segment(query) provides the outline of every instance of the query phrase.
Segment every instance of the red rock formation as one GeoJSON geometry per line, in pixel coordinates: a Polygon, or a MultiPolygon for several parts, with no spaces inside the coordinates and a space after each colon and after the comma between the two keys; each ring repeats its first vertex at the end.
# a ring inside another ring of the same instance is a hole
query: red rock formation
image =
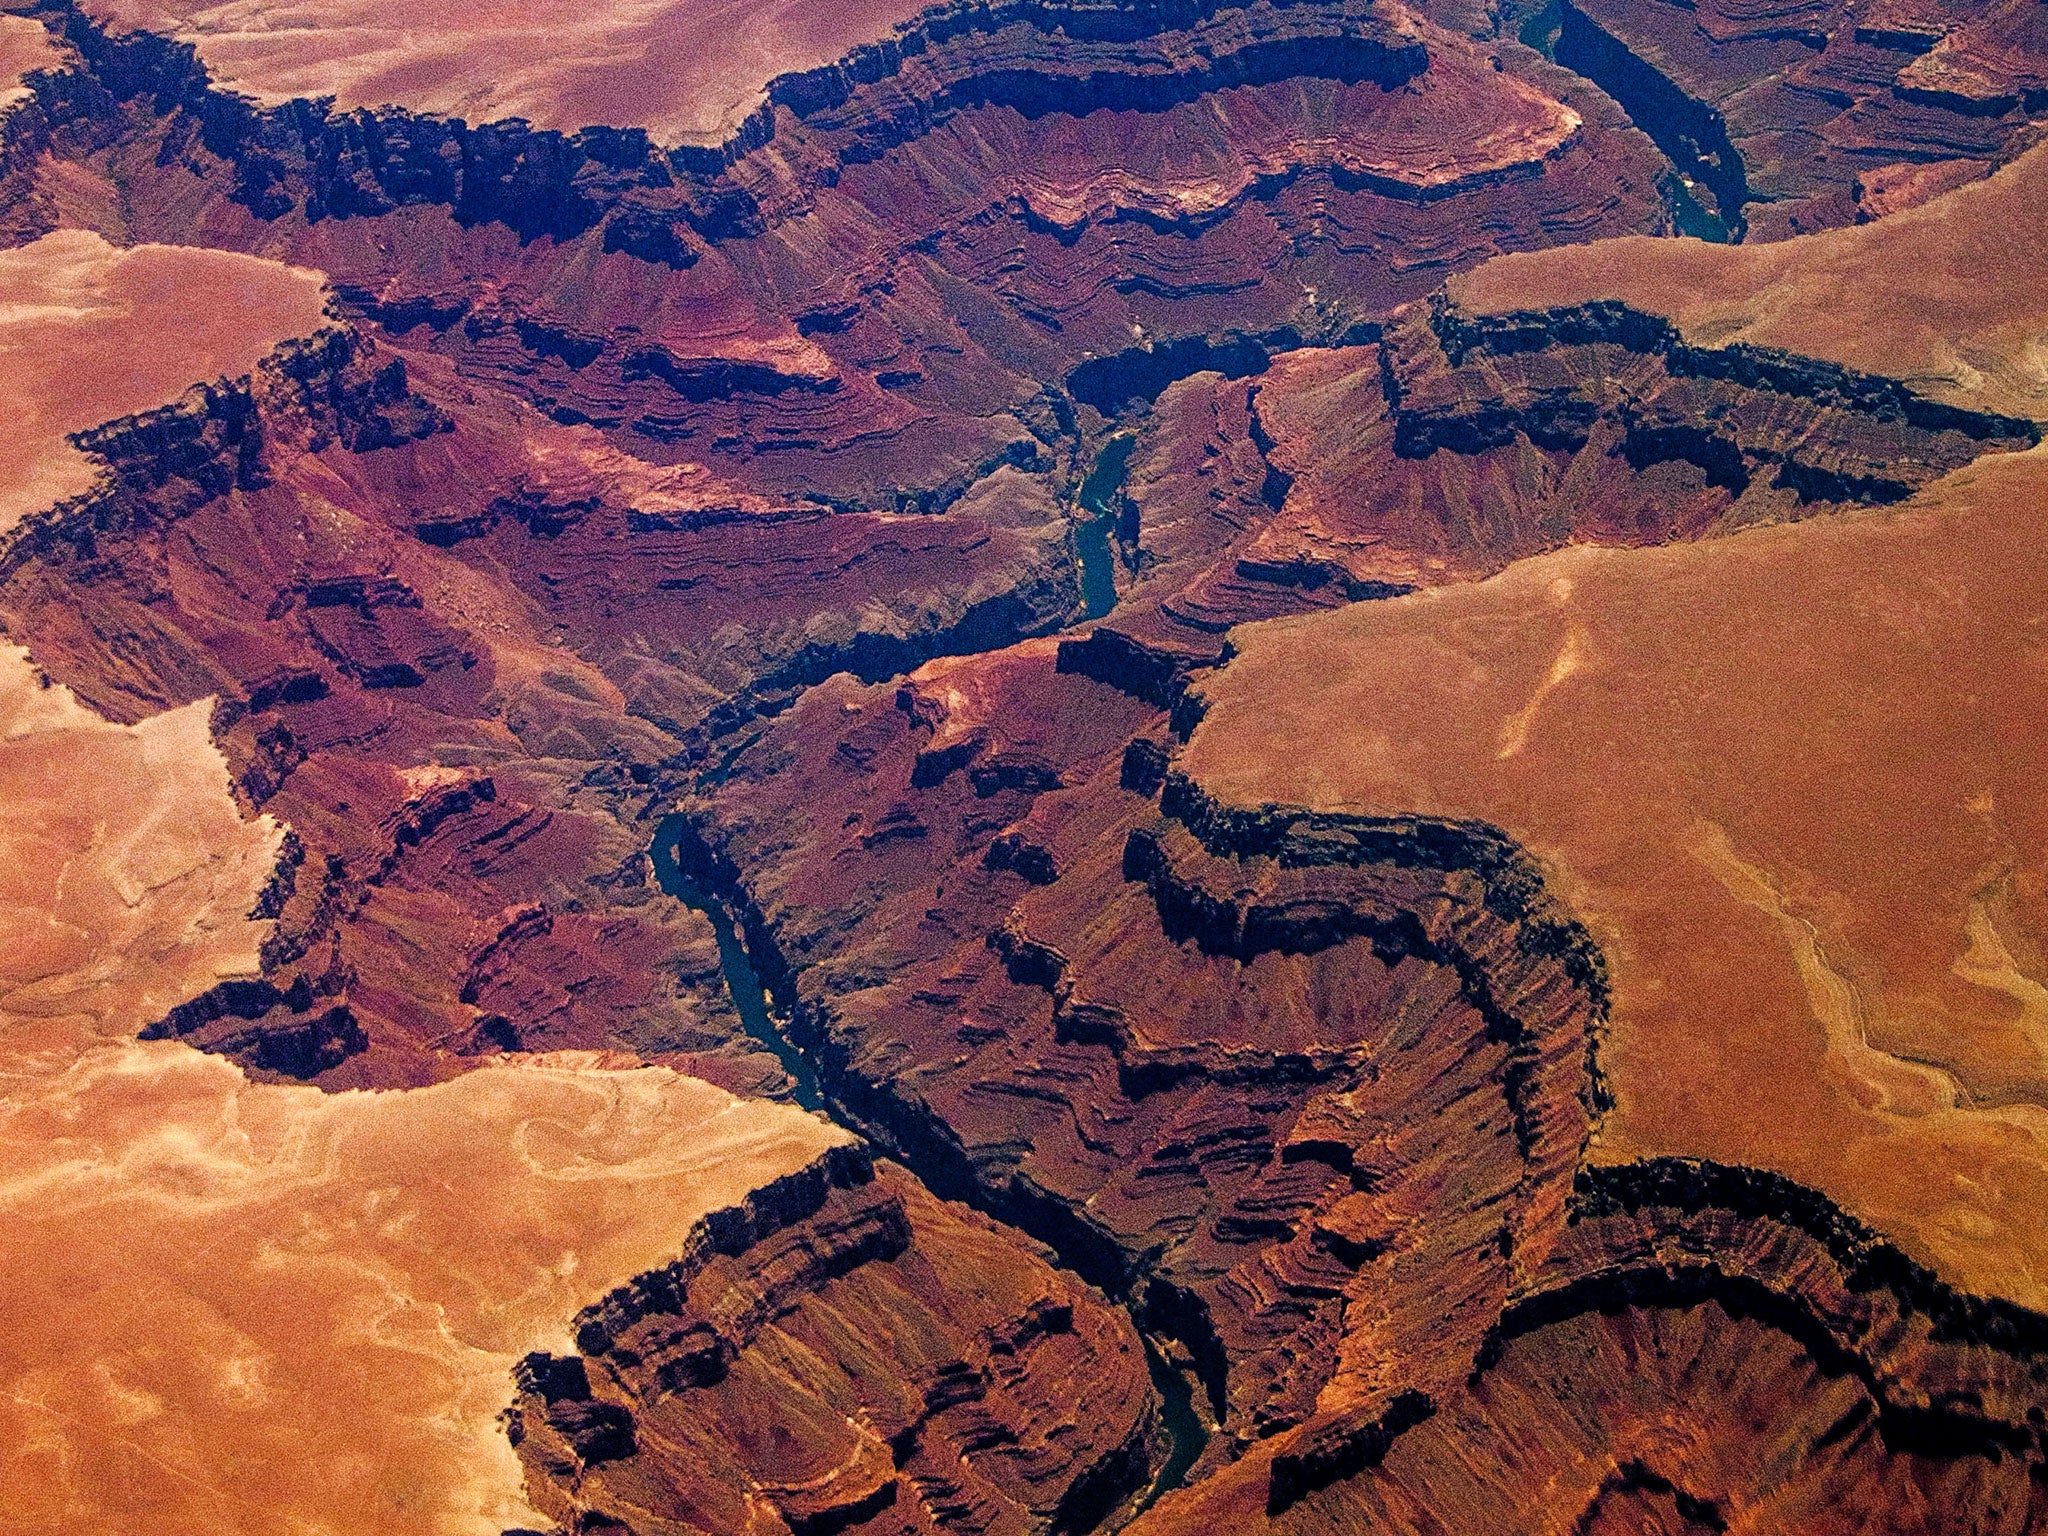
{"type": "Polygon", "coordinates": [[[651,805],[658,766],[713,714],[736,723],[825,672],[848,665],[886,672],[934,651],[1056,623],[1067,602],[1064,525],[1041,486],[1006,469],[984,481],[943,519],[793,507],[711,486],[708,472],[661,471],[342,336],[298,379],[291,359],[217,403],[99,433],[116,489],[96,501],[39,518],[8,554],[13,620],[38,634],[39,654],[105,708],[137,712],[217,691],[228,699],[223,720],[243,792],[294,825],[304,855],[279,897],[264,990],[209,1001],[163,1026],[233,1045],[251,1063],[336,1082],[423,1081],[449,1070],[441,1052],[625,1045],[741,1085],[778,1080],[717,1004],[676,995],[676,965],[708,992],[703,933],[649,888],[644,834],[616,818],[651,805]],[[212,452],[223,418],[247,422],[212,452]]]}
{"type": "Polygon", "coordinates": [[[1033,671],[1047,724],[1104,716],[1073,707],[1101,685],[1054,670],[1050,655],[1017,654],[971,665],[980,692],[999,682],[1011,712],[999,747],[946,708],[974,691],[959,665],[911,685],[895,710],[885,695],[818,689],[735,765],[691,854],[708,876],[745,868],[752,942],[774,958],[834,1101],[932,1180],[1054,1244],[1068,1264],[1139,1305],[1147,1325],[1172,1340],[1222,1425],[1204,1466],[1337,1405],[1364,1412],[1416,1372],[1459,1371],[1452,1337],[1470,1354],[1559,1207],[1585,1128],[1588,979],[1546,952],[1540,915],[1503,918],[1471,904],[1474,888],[1425,869],[1381,885],[1351,869],[1385,856],[1365,848],[1297,866],[1289,843],[1212,852],[1119,781],[1144,778],[1103,742],[1040,726],[1020,742],[1018,706],[1033,671]],[[805,748],[822,727],[839,745],[805,748]]]}
{"type": "MultiPolygon", "coordinates": [[[[1863,503],[1889,504],[1984,451],[2029,446],[2038,434],[2029,420],[1925,401],[1896,383],[1753,346],[1699,347],[1666,322],[1610,301],[1473,316],[1441,298],[1394,311],[1376,345],[1291,351],[1248,382],[1202,373],[1170,388],[1131,438],[1119,546],[1128,570],[1121,606],[1086,637],[1063,642],[1065,663],[1168,704],[1188,671],[1218,661],[1231,625],[1483,577],[1519,558],[1564,544],[1643,545],[1706,537],[1863,503]]],[[[1998,182],[2007,197],[2020,196],[2033,159],[1998,182]]],[[[1979,381],[1965,398],[2009,398],[1979,381]]]]}
{"type": "Polygon", "coordinates": [[[613,137],[471,130],[418,116],[331,116],[319,123],[224,103],[189,62],[141,37],[114,43],[74,16],[67,25],[90,62],[44,105],[61,121],[93,122],[108,92],[140,109],[136,130],[117,146],[83,145],[46,163],[53,197],[100,177],[118,184],[134,232],[290,253],[331,274],[347,301],[398,330],[424,325],[471,379],[512,389],[561,419],[594,422],[640,458],[692,459],[784,495],[825,492],[840,506],[942,505],[1003,454],[1030,456],[1059,427],[1042,393],[1081,363],[1157,339],[1234,331],[1330,334],[1494,251],[1655,225],[1654,156],[1608,106],[1566,106],[1465,42],[1384,5],[1264,5],[1150,15],[1134,28],[1025,9],[934,13],[915,34],[846,68],[785,78],[763,129],[702,164],[613,137]]]}
{"type": "Polygon", "coordinates": [[[0,1262],[11,1304],[0,1344],[0,1476],[7,1527],[191,1535],[223,1529],[467,1533],[535,1518],[500,1423],[515,1360],[536,1349],[568,1349],[570,1313],[675,1253],[700,1215],[741,1203],[751,1189],[846,1150],[847,1135],[789,1106],[741,1103],[712,1086],[617,1059],[532,1057],[417,1092],[329,1095],[309,1086],[252,1083],[234,1063],[180,1045],[132,1038],[151,1016],[252,980],[268,931],[266,888],[289,836],[271,817],[240,814],[202,702],[123,727],[98,718],[10,646],[0,649],[0,787],[6,794],[0,957],[0,1262]]]}
{"type": "MultiPolygon", "coordinates": [[[[576,1531],[1158,1532],[2040,1527],[2045,1325],[2033,1308],[2034,876],[1972,830],[2025,804],[2025,519],[1957,554],[1925,509],[2034,464],[2041,396],[2037,263],[1986,263],[2030,217],[2031,12],[1984,6],[1937,34],[1918,11],[1737,3],[1562,7],[1558,42],[1609,94],[1536,59],[1463,3],[997,4],[836,13],[756,70],[704,60],[589,126],[574,42],[512,79],[491,50],[358,73],[341,102],[237,99],[213,83],[227,39],[116,32],[56,0],[36,12],[62,35],[0,131],[1,226],[126,270],[158,260],[285,282],[281,330],[171,291],[146,390],[45,367],[77,496],[36,493],[0,540],[0,622],[111,720],[209,719],[244,815],[285,823],[236,966],[142,976],[120,1048],[177,1107],[120,1122],[143,1142],[256,1123],[326,1159],[305,1232],[349,1226],[351,1262],[405,1269],[405,1319],[455,1318],[380,1408],[355,1410],[301,1490],[245,1499],[281,1525],[410,1419],[462,1426],[458,1456],[383,1459],[433,1491],[428,1526],[546,1517],[576,1531]],[[1618,100],[1719,206],[1763,234],[1869,214],[1868,227],[1757,249],[1652,238],[1687,206],[1618,100]],[[1897,824],[1905,792],[1860,797],[1874,765],[1939,791],[1906,858],[1845,856],[1842,828],[1897,824]],[[1837,679],[1805,730],[1837,756],[1769,755],[1787,656],[1837,679]],[[738,1107],[676,1072],[826,1106],[895,1160],[881,1165],[790,1105],[738,1107]],[[427,1248],[371,1218],[384,1183],[416,1194],[427,1248]],[[1775,863],[1692,825],[1674,806],[1767,832],[1775,863]],[[116,258],[82,231],[219,250],[116,258]],[[1800,997],[1842,998],[1819,1046],[1798,1033],[1800,997]],[[1565,740],[1637,753],[1612,774],[1558,752],[1565,740]],[[1956,678],[1965,715],[1914,734],[1956,678]],[[1866,729],[1856,689],[1904,678],[1866,729]],[[508,1439],[471,1434],[517,1392],[508,1439]],[[677,148],[691,112],[733,127],[677,148]],[[1969,666],[1926,658],[1982,631],[1969,666]],[[775,1005],[748,991],[735,925],[775,1005]]],[[[124,1230],[81,1203],[17,1229],[120,1275],[123,1238],[224,1316],[294,1210],[237,1184],[227,1204],[124,1230]],[[185,1238],[224,1208],[225,1266],[185,1238]]],[[[66,1328],[126,1351],[130,1313],[79,1305],[39,1269],[37,1359],[82,1423],[115,1421],[63,1361],[66,1328]]],[[[66,1092],[39,1090],[0,1194],[67,1176],[66,1092]]],[[[152,1467],[183,1467],[195,1389],[175,1366],[153,1375],[152,1467]]],[[[334,6],[239,49],[337,70],[334,6]]],[[[299,1392],[291,1416],[233,1421],[258,1475],[329,1409],[299,1392]]],[[[338,1287],[293,1361],[318,1360],[361,1291],[338,1287]]],[[[703,31],[717,13],[686,5],[632,26],[703,31]]],[[[41,949],[5,948],[32,994],[41,949]]],[[[213,1337],[175,1308],[163,1337],[213,1337]]]]}
{"type": "Polygon", "coordinates": [[[461,4],[391,6],[367,0],[325,0],[248,9],[226,6],[177,7],[146,0],[91,0],[91,14],[122,31],[146,30],[189,42],[222,86],[276,105],[295,99],[330,98],[343,109],[389,106],[481,123],[517,116],[543,129],[570,130],[597,125],[646,128],[663,143],[718,144],[729,138],[756,109],[773,77],[830,64],[856,45],[874,41],[922,8],[917,0],[896,0],[864,7],[783,4],[766,10],[687,0],[623,14],[568,4],[480,10],[461,4]]]}
{"type": "Polygon", "coordinates": [[[94,490],[94,466],[71,437],[110,420],[169,405],[192,381],[246,373],[272,348],[320,328],[323,295],[319,275],[216,252],[148,246],[121,252],[87,231],[70,230],[0,254],[0,293],[7,303],[0,363],[0,394],[18,414],[0,465],[8,485],[0,504],[0,534],[7,534],[27,515],[94,490]],[[246,300],[228,310],[199,309],[189,303],[190,292],[204,284],[233,288],[246,300]]]}
{"type": "Polygon", "coordinates": [[[578,1355],[527,1357],[512,1430],[539,1506],[571,1529],[613,1523],[666,1533],[767,1529],[913,1532],[1087,1530],[1145,1481],[1155,1423],[1144,1355],[1130,1320],[1001,1229],[933,1197],[901,1170],[841,1159],[827,1178],[809,1175],[755,1195],[746,1220],[714,1219],[688,1253],[578,1314],[578,1355]]]}
{"type": "Polygon", "coordinates": [[[1706,0],[1696,7],[1663,0],[1563,0],[1556,59],[1602,84],[1670,156],[1689,189],[1731,226],[1768,240],[1854,222],[1859,175],[1885,164],[1975,160],[2001,162],[2033,143],[2028,120],[2047,99],[2048,33],[2033,5],[1991,0],[1937,6],[1904,0],[1857,6],[1833,0],[1706,0]]]}

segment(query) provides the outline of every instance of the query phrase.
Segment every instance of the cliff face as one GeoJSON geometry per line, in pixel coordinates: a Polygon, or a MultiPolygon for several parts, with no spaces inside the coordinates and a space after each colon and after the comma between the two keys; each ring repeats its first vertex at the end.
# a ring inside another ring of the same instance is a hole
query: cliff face
{"type": "Polygon", "coordinates": [[[1906,1530],[2027,1530],[2039,1518],[2037,1315],[1955,1291],[1813,1190],[1764,1171],[1669,1159],[1583,1166],[1588,1134],[1615,1102],[1603,1060],[1615,985],[1598,942],[1549,892],[1549,876],[1498,829],[1471,821],[1233,807],[1175,771],[1156,716],[1121,752],[1061,735],[1094,685],[1031,651],[935,669],[899,691],[821,688],[737,761],[685,844],[685,858],[734,902],[834,1106],[934,1183],[1028,1230],[1138,1311],[1187,1372],[1216,1425],[1189,1492],[1165,1496],[1133,1529],[1428,1530],[1452,1508],[1475,1529],[1513,1531],[1562,1516],[1590,1528],[1720,1529],[1765,1501],[1797,1521],[1889,1522],[1906,1530]]]}
{"type": "Polygon", "coordinates": [[[1240,827],[1203,806],[1180,779],[1162,785],[1116,737],[1059,730],[1102,686],[1057,670],[1045,650],[914,677],[900,704],[870,690],[806,700],[737,763],[684,857],[746,906],[750,942],[795,1012],[792,1029],[818,1062],[829,1099],[934,1184],[1028,1230],[1169,1339],[1219,1426],[1201,1467],[1325,1413],[1378,1411],[1401,1385],[1458,1374],[1509,1290],[1550,1240],[1598,1091],[1589,1075],[1589,1040],[1599,1012],[1597,970],[1555,912],[1488,902],[1467,858],[1423,853],[1428,837],[1348,843],[1342,823],[1240,827]],[[973,723],[971,699],[995,686],[1008,707],[1001,735],[973,723]],[[1017,699],[1043,697],[1043,725],[1018,739],[1017,699]],[[830,718],[840,746],[820,754],[814,733],[830,718]]]}
{"type": "Polygon", "coordinates": [[[1658,225],[1654,151],[1596,93],[1567,108],[1544,82],[1391,7],[1263,3],[1249,7],[968,7],[931,13],[889,43],[772,86],[768,108],[720,154],[661,150],[642,132],[607,129],[567,135],[509,122],[475,127],[398,110],[330,114],[301,103],[265,109],[213,90],[189,50],[143,33],[112,37],[77,12],[54,13],[83,62],[39,87],[72,197],[96,179],[121,188],[120,216],[135,235],[284,251],[330,274],[347,306],[458,360],[465,377],[516,393],[562,421],[593,423],[636,456],[696,459],[775,491],[874,509],[951,494],[1032,436],[1061,432],[1047,390],[1092,356],[1227,330],[1340,334],[1381,304],[1426,293],[1447,271],[1503,249],[1658,225]],[[383,221],[407,231],[398,246],[376,234],[383,221]]]}
{"type": "Polygon", "coordinates": [[[1147,1481],[1157,1419],[1143,1351],[1128,1317],[981,1219],[935,1199],[899,1169],[843,1158],[758,1193],[745,1209],[716,1216],[682,1256],[579,1314],[576,1356],[530,1355],[521,1367],[512,1431],[540,1506],[570,1529],[617,1523],[667,1532],[722,1532],[772,1517],[793,1531],[1087,1530],[1147,1481]]]}
{"type": "Polygon", "coordinates": [[[1908,3],[1855,6],[1832,3],[1763,4],[1711,0],[1699,6],[1595,0],[1561,0],[1553,45],[1556,60],[1602,85],[1661,147],[1724,230],[1766,240],[1883,217],[1901,201],[1882,192],[1915,167],[1943,167],[1943,177],[1922,184],[1921,198],[2002,164],[2033,142],[2028,120],[2048,102],[2043,66],[2048,38],[2028,7],[1988,2],[1927,8],[1908,3]]]}
{"type": "MultiPolygon", "coordinates": [[[[226,1148],[257,1118],[326,1177],[299,1226],[282,1179],[227,1196],[241,1265],[346,1228],[336,1330],[403,1270],[409,1333],[364,1355],[405,1383],[318,1437],[327,1398],[235,1418],[259,1470],[304,1438],[313,1492],[253,1501],[281,1529],[407,1424],[464,1425],[460,1456],[378,1461],[442,1492],[430,1528],[476,1516],[654,1536],[772,1532],[2030,1530],[2045,1524],[2035,1122],[2043,1095],[2033,737],[2034,495],[1949,502],[2038,471],[2038,275],[2017,247],[2048,159],[2027,157],[1924,208],[1906,205],[2018,149],[2033,89],[2026,18],[1777,4],[1528,9],[1342,1],[948,4],[780,74],[725,138],[668,148],[649,96],[610,125],[457,121],[429,92],[371,108],[223,91],[208,46],[104,27],[97,1],[36,11],[63,35],[0,124],[1,231],[213,245],[168,261],[265,273],[306,308],[273,336],[195,277],[108,323],[170,386],[99,409],[119,370],[44,369],[86,404],[39,441],[81,474],[0,536],[0,618],[47,672],[115,721],[178,716],[217,743],[240,811],[282,822],[241,965],[142,993],[119,1047],[178,1098],[123,1125],[226,1148]],[[1766,234],[1847,217],[1850,161],[1882,221],[1773,248],[1657,239],[1686,195],[1766,234]],[[864,1143],[786,1104],[738,1106],[699,1080],[823,1108],[864,1143]],[[1530,25],[1606,90],[1497,34],[1530,25]],[[162,344],[164,315],[217,342],[190,354],[162,344]]],[[[199,1339],[155,1362],[227,1358],[191,1318],[84,1304],[39,1269],[48,1363],[77,1403],[97,1389],[61,1337],[199,1339]]],[[[193,1206],[166,1199],[145,1251],[183,1297],[218,1298],[193,1206]]],[[[34,246],[0,254],[0,324],[85,324],[91,285],[31,303],[11,284],[34,246]]],[[[20,1240],[122,1259],[123,1229],[80,1201],[20,1240]]],[[[68,1091],[52,1091],[1,1154],[56,1179],[68,1091]]],[[[165,1367],[146,1381],[175,1429],[228,1398],[165,1367]]],[[[322,50],[349,6],[322,0],[260,46],[322,50]]],[[[170,1491],[166,1529],[206,1528],[211,1495],[170,1491]]],[[[60,938],[8,941],[31,984],[60,938]]],[[[340,1333],[276,1342],[301,1369],[340,1333]]]]}
{"type": "Polygon", "coordinates": [[[785,1105],[740,1102],[706,1083],[589,1054],[509,1062],[416,1092],[333,1095],[304,1084],[255,1083],[234,1063],[173,1043],[134,1039],[146,1022],[257,988],[279,873],[301,857],[285,827],[237,807],[206,700],[123,727],[98,717],[10,645],[0,650],[0,788],[6,793],[4,893],[8,941],[0,950],[0,1210],[0,1255],[14,1312],[0,1340],[0,1373],[17,1386],[0,1404],[0,1473],[9,1527],[218,1532],[225,1503],[236,1529],[275,1532],[310,1523],[365,1536],[402,1528],[451,1535],[536,1521],[500,1423],[516,1359],[536,1348],[567,1349],[570,1315],[678,1251],[700,1215],[746,1203],[753,1186],[851,1154],[847,1134],[785,1105]]]}
{"type": "Polygon", "coordinates": [[[1115,533],[1124,601],[1089,634],[1063,643],[1062,663],[1168,706],[1191,672],[1217,663],[1231,625],[1483,578],[1517,559],[1569,544],[1636,546],[1706,538],[1858,505],[1890,505],[1982,454],[2024,449],[2039,439],[2033,421],[1933,399],[1897,380],[1746,342],[1716,348],[1688,341],[1673,324],[1607,299],[1540,310],[1475,312],[1442,295],[1392,312],[1373,344],[1254,354],[1254,369],[1205,370],[1169,387],[1121,445],[1123,525],[1115,533]]]}
{"type": "Polygon", "coordinates": [[[58,217],[289,254],[327,270],[346,319],[315,345],[89,440],[111,479],[89,500],[38,514],[9,557],[9,622],[37,629],[46,665],[122,716],[216,692],[242,792],[297,827],[304,856],[276,895],[279,928],[262,988],[213,999],[161,1030],[338,1085],[434,1078],[446,1052],[627,1044],[740,1085],[783,1081],[715,998],[701,928],[660,901],[631,819],[804,690],[843,668],[868,678],[1053,630],[1081,608],[1083,579],[1065,499],[1093,417],[1056,383],[1089,356],[1181,334],[1302,316],[1306,281],[1341,313],[1497,248],[1650,218],[1646,148],[1594,101],[1572,110],[1462,40],[1387,8],[1260,6],[935,11],[886,46],[774,86],[768,114],[717,157],[662,150],[629,129],[582,133],[239,100],[212,88],[192,49],[143,32],[114,35],[75,9],[47,11],[73,61],[33,83],[48,138],[35,177],[58,217]],[[1176,145],[1211,144],[1192,168],[1176,145]]]}
{"type": "MultiPolygon", "coordinates": [[[[695,258],[689,234],[711,240],[780,216],[850,166],[872,162],[965,112],[1001,108],[1027,119],[1099,110],[1161,114],[1216,92],[1307,80],[1390,89],[1420,78],[1432,63],[1423,31],[1413,18],[1388,5],[1259,1],[1255,5],[941,5],[822,68],[784,73],[766,84],[767,103],[720,146],[664,150],[634,125],[567,132],[518,120],[477,125],[403,104],[332,114],[295,100],[271,109],[215,90],[197,49],[150,32],[111,31],[85,8],[53,7],[47,14],[88,65],[88,77],[49,89],[55,123],[89,119],[104,99],[172,104],[192,115],[208,149],[237,166],[236,200],[269,217],[302,205],[311,217],[378,214],[405,203],[444,203],[466,221],[506,221],[526,235],[573,237],[609,219],[607,248],[685,264],[695,258]]],[[[1529,169],[1562,146],[1576,124],[1530,97],[1524,144],[1490,147],[1442,166],[1415,159],[1357,168],[1396,191],[1445,192],[1464,179],[1529,169]]]]}
{"type": "Polygon", "coordinates": [[[2036,1529],[2041,1519],[2037,1315],[2014,1317],[1951,1293],[1812,1193],[1750,1170],[1671,1162],[1605,1170],[1581,1182],[1570,1225],[1538,1277],[1509,1303],[1466,1382],[1442,1395],[1409,1398],[1374,1421],[1263,1451],[1138,1523],[1134,1530],[1270,1529],[1300,1532],[1431,1529],[1442,1509],[1457,1509],[1463,1529],[1509,1532],[1561,1518],[1584,1530],[1720,1531],[1762,1517],[1789,1529],[2014,1532],[2036,1529]]]}
{"type": "Polygon", "coordinates": [[[640,835],[618,819],[654,802],[667,761],[846,666],[883,675],[936,653],[996,643],[1057,624],[1074,599],[1064,522],[1039,482],[1005,466],[941,515],[850,513],[743,493],[696,465],[664,470],[615,452],[593,430],[553,427],[512,402],[483,404],[432,357],[407,360],[348,330],[266,360],[249,382],[204,387],[177,406],[79,439],[106,466],[102,489],[25,522],[7,554],[10,614],[37,633],[44,662],[117,711],[215,692],[242,793],[295,826],[303,855],[277,893],[264,982],[162,1025],[165,1033],[230,1047],[252,1065],[354,1083],[431,1080],[438,1052],[627,1045],[744,1085],[781,1082],[720,1001],[701,922],[657,897],[640,835]]]}

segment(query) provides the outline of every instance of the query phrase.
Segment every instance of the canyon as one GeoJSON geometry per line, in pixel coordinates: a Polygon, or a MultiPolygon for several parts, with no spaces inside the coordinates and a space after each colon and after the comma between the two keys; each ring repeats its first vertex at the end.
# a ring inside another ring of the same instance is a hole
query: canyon
{"type": "Polygon", "coordinates": [[[824,1535],[2048,1530],[2048,1305],[2035,523],[2048,500],[2040,7],[1785,0],[956,0],[929,7],[208,5],[18,0],[0,20],[0,390],[17,422],[0,458],[0,1273],[0,1530],[824,1535]]]}

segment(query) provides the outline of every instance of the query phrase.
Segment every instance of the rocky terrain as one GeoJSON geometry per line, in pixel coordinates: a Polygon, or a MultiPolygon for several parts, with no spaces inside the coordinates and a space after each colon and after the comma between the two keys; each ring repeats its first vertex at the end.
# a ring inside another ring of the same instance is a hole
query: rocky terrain
{"type": "Polygon", "coordinates": [[[0,780],[7,794],[4,950],[0,950],[0,1261],[10,1289],[9,1325],[0,1339],[0,1460],[9,1529],[217,1531],[225,1519],[252,1529],[493,1531],[534,1519],[500,1422],[512,1365],[529,1350],[569,1347],[569,1315],[676,1252],[699,1218],[790,1172],[829,1161],[847,1138],[790,1106],[741,1101],[705,1083],[623,1058],[539,1056],[414,1093],[346,1094],[254,1082],[232,1062],[175,1044],[137,1042],[138,1027],[188,996],[257,972],[285,827],[237,812],[204,701],[124,727],[96,717],[10,645],[0,656],[0,780]]]}
{"type": "Polygon", "coordinates": [[[2043,421],[2039,7],[1167,0],[565,10],[30,2],[0,17],[0,387],[18,427],[0,451],[0,1083],[0,1271],[21,1322],[0,1332],[0,1530],[733,1533],[2048,1530],[2035,641],[2043,421]]]}
{"type": "Polygon", "coordinates": [[[1888,0],[1862,5],[1825,0],[1708,0],[1698,6],[1665,0],[1557,0],[1524,24],[1523,34],[1610,91],[1671,158],[1692,215],[1706,226],[1776,238],[1880,218],[1986,174],[2036,141],[2033,120],[2048,101],[2039,62],[2048,24],[2029,0],[1971,0],[1961,5],[1888,0]]]}
{"type": "Polygon", "coordinates": [[[787,1],[772,7],[674,3],[618,11],[560,4],[503,8],[395,6],[375,0],[335,3],[184,6],[141,0],[91,0],[88,13],[117,33],[148,32],[191,44],[215,83],[273,106],[324,97],[346,111],[392,105],[476,124],[517,117],[542,130],[570,132],[593,127],[644,128],[663,144],[720,145],[763,105],[767,86],[782,74],[831,66],[855,46],[875,44],[922,8],[914,3],[813,7],[787,1]]]}

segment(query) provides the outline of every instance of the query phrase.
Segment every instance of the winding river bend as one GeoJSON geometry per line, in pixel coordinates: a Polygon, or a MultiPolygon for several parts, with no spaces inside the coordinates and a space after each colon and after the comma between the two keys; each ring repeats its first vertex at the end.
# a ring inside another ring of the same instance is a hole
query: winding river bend
{"type": "MultiPolygon", "coordinates": [[[[746,1033],[769,1050],[792,1080],[796,1103],[845,1125],[826,1096],[815,1070],[779,1024],[765,987],[727,908],[719,899],[683,871],[676,851],[686,823],[680,815],[671,815],[657,825],[651,855],[661,891],[706,916],[713,926],[725,986],[746,1033]]],[[[1139,1330],[1153,1387],[1161,1399],[1160,1424],[1168,1443],[1153,1483],[1125,1509],[1124,1522],[1144,1512],[1166,1493],[1180,1487],[1209,1442],[1210,1430],[1195,1409],[1195,1388],[1188,1374],[1172,1365],[1151,1338],[1139,1330]]]]}
{"type": "MultiPolygon", "coordinates": [[[[731,912],[721,897],[684,872],[677,847],[688,826],[684,817],[672,814],[657,823],[650,853],[660,890],[708,918],[714,930],[724,983],[744,1031],[772,1054],[792,1081],[795,1102],[859,1133],[836,1109],[815,1068],[786,1032],[731,912]]],[[[1083,516],[1075,527],[1074,552],[1081,573],[1081,621],[1104,617],[1118,605],[1116,538],[1125,509],[1122,491],[1139,434],[1126,424],[1105,439],[1073,499],[1083,516]]],[[[1105,1529],[1116,1529],[1151,1507],[1161,1496],[1182,1486],[1209,1443],[1211,1430],[1195,1404],[1204,1395],[1188,1371],[1178,1368],[1140,1324],[1149,1373],[1161,1403],[1159,1424],[1167,1446],[1152,1484],[1126,1502],[1105,1529]]],[[[699,782],[713,788],[755,738],[750,736],[724,754],[699,782]]],[[[1214,365],[1206,350],[1171,371],[1169,380],[1214,365]]]]}
{"type": "Polygon", "coordinates": [[[830,1113],[814,1069],[777,1024],[764,986],[725,906],[682,871],[677,855],[677,841],[683,826],[682,817],[671,815],[658,824],[651,853],[660,890],[707,917],[713,927],[722,974],[730,999],[746,1033],[770,1051],[794,1084],[793,1097],[806,1110],[830,1113]]]}

